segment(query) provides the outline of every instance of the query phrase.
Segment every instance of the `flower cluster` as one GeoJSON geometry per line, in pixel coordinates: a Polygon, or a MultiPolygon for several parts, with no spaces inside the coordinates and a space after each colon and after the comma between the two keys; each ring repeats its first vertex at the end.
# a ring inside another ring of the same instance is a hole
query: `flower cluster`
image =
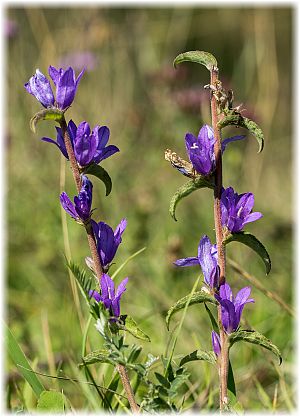
{"type": "Polygon", "coordinates": [[[251,213],[254,205],[254,195],[250,193],[239,194],[235,193],[232,187],[230,187],[222,190],[221,201],[221,218],[222,226],[226,228],[233,233],[240,232],[243,228],[245,224],[258,220],[263,216],[260,212],[251,213]]]}
{"type": "MultiPolygon", "coordinates": [[[[60,196],[60,202],[64,210],[76,221],[92,228],[96,246],[103,273],[99,280],[101,292],[91,291],[90,297],[103,304],[113,318],[118,318],[120,314],[120,299],[126,288],[128,278],[124,279],[115,292],[114,281],[106,274],[115,256],[117,250],[122,240],[122,236],[127,224],[126,218],[122,220],[114,232],[110,226],[103,222],[98,223],[92,219],[92,197],[93,185],[87,176],[81,174],[81,187],[78,195],[74,197],[73,202],[64,191],[60,196]]],[[[38,68],[35,73],[24,86],[28,92],[32,95],[47,109],[53,109],[60,110],[63,114],[73,102],[79,83],[84,71],[83,69],[76,79],[74,68],[69,67],[65,70],[49,66],[48,73],[56,89],[56,95],[54,96],[50,81],[38,68]]],[[[71,119],[66,128],[79,172],[84,172],[84,168],[92,164],[98,164],[120,150],[114,145],[107,145],[110,134],[109,127],[96,125],[92,130],[86,121],[81,122],[78,126],[71,119]]],[[[65,133],[62,122],[60,127],[56,127],[56,141],[48,137],[41,137],[43,141],[56,145],[66,159],[70,160],[64,138],[65,133]]]]}
{"type": "MultiPolygon", "coordinates": [[[[223,327],[226,333],[231,333],[237,330],[245,304],[254,302],[254,300],[249,298],[251,290],[250,286],[240,290],[234,299],[229,283],[225,282],[220,285],[220,270],[218,264],[217,248],[216,244],[212,244],[208,236],[204,235],[200,240],[198,247],[198,252],[197,257],[191,257],[179,259],[173,263],[177,266],[183,267],[200,265],[204,278],[204,283],[208,286],[218,302],[221,306],[221,319],[223,327]]],[[[252,193],[248,193],[240,194],[236,193],[231,186],[226,189],[222,188],[221,199],[221,223],[225,233],[236,233],[241,232],[246,224],[260,219],[263,215],[259,212],[252,212],[254,204],[254,197],[252,193]]],[[[186,148],[190,161],[197,172],[202,175],[206,176],[211,174],[215,169],[215,158],[214,149],[215,139],[213,130],[209,125],[205,125],[199,130],[198,138],[191,133],[187,133],[185,137],[186,148]]],[[[214,331],[212,333],[212,344],[214,352],[218,356],[221,350],[220,335],[214,331]]],[[[221,150],[223,153],[229,143],[235,141],[243,139],[245,135],[238,135],[223,140],[221,150]]]]}
{"type": "MultiPolygon", "coordinates": [[[[215,139],[212,127],[208,125],[204,125],[199,132],[198,137],[196,137],[191,133],[187,133],[185,137],[185,141],[187,153],[192,164],[195,170],[200,174],[206,176],[213,172],[215,168],[215,160],[214,149],[215,139]]],[[[231,142],[243,139],[246,136],[242,135],[238,135],[225,139],[222,143],[222,152],[224,152],[228,144],[231,142]]]]}
{"type": "Polygon", "coordinates": [[[46,108],[56,107],[60,110],[65,111],[73,102],[79,82],[85,70],[82,70],[77,78],[76,78],[74,69],[70,67],[65,71],[61,68],[57,70],[54,66],[49,66],[48,72],[56,88],[56,95],[55,99],[50,82],[44,74],[37,68],[36,72],[24,86],[29,93],[31,94],[46,108]]]}
{"type": "MultiPolygon", "coordinates": [[[[67,129],[74,152],[75,157],[80,167],[86,167],[92,163],[99,164],[100,162],[118,152],[120,150],[114,145],[110,145],[106,146],[108,142],[110,134],[110,129],[106,126],[95,126],[93,130],[91,131],[89,124],[83,120],[78,126],[71,120],[69,121],[67,129]]],[[[57,137],[56,141],[47,137],[40,138],[44,141],[55,144],[60,150],[63,155],[68,159],[68,156],[61,128],[56,127],[57,133],[57,137]]]]}
{"type": "Polygon", "coordinates": [[[74,219],[79,222],[85,222],[90,219],[91,214],[92,196],[92,190],[93,186],[90,180],[86,176],[82,176],[82,184],[81,189],[78,195],[74,197],[74,205],[66,193],[64,191],[60,196],[60,201],[62,206],[67,213],[74,219]]]}
{"type": "Polygon", "coordinates": [[[232,291],[228,283],[226,282],[220,286],[219,294],[215,294],[215,297],[221,305],[222,317],[221,317],[224,330],[228,333],[231,333],[237,330],[240,322],[242,312],[245,304],[254,302],[254,300],[249,298],[251,291],[251,287],[244,287],[237,293],[235,297],[233,296],[232,291]]]}
{"type": "Polygon", "coordinates": [[[198,256],[180,259],[174,262],[174,264],[181,267],[190,266],[200,265],[204,276],[204,280],[207,285],[211,288],[217,288],[219,281],[219,267],[217,263],[217,249],[215,244],[211,244],[211,242],[208,236],[204,235],[201,239],[199,243],[198,250],[198,256]]]}
{"type": "Polygon", "coordinates": [[[126,278],[121,282],[116,291],[115,290],[115,285],[113,280],[106,273],[101,276],[100,282],[101,294],[95,290],[91,290],[89,293],[90,297],[95,299],[98,302],[102,302],[107,310],[109,310],[111,317],[116,318],[120,317],[120,300],[122,295],[126,290],[126,285],[128,281],[128,278],[126,278]]]}
{"type": "Polygon", "coordinates": [[[94,220],[91,221],[95,238],[96,238],[97,248],[101,264],[104,272],[107,272],[120,244],[122,241],[122,235],[126,229],[127,223],[127,219],[122,219],[114,231],[109,225],[103,222],[96,223],[94,220]]]}

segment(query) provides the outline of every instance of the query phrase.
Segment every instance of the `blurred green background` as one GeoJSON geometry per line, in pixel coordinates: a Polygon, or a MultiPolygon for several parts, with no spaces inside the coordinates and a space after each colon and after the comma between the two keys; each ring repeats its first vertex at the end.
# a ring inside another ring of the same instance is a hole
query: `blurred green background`
{"type": "MultiPolygon", "coordinates": [[[[206,68],[193,64],[183,64],[177,71],[172,68],[173,59],[181,52],[197,49],[209,51],[216,56],[224,86],[235,91],[235,105],[243,104],[244,114],[259,123],[265,134],[265,150],[258,156],[256,139],[248,135],[246,140],[230,146],[224,156],[224,185],[234,187],[239,193],[251,191],[255,194],[255,209],[265,214],[263,219],[246,227],[267,246],[273,262],[271,274],[266,278],[261,260],[246,247],[234,243],[228,247],[227,254],[289,305],[293,305],[292,222],[291,178],[293,141],[292,130],[293,9],[289,7],[202,7],[156,8],[134,7],[8,8],[6,18],[14,26],[6,36],[6,66],[7,104],[5,140],[7,184],[7,321],[24,351],[39,371],[54,375],[61,368],[64,375],[83,378],[75,366],[80,361],[82,333],[79,317],[83,326],[89,316],[83,302],[80,311],[74,300],[64,258],[65,247],[59,198],[62,186],[70,196],[76,194],[71,174],[55,147],[38,139],[43,136],[55,137],[55,127],[49,122],[41,123],[35,135],[29,130],[29,120],[40,108],[39,103],[22,87],[38,67],[45,75],[49,65],[73,65],[77,72],[86,64],[88,70],[81,81],[75,101],[66,115],[77,123],[86,120],[92,125],[108,125],[111,131],[110,143],[118,146],[122,151],[103,163],[113,179],[113,192],[106,198],[102,182],[94,181],[95,219],[107,221],[114,229],[122,217],[127,217],[128,226],[115,260],[119,264],[144,245],[146,250],[126,266],[122,275],[131,277],[122,304],[122,310],[135,318],[153,342],[144,344],[144,353],[164,354],[171,335],[165,327],[165,313],[176,300],[189,293],[199,272],[197,268],[176,269],[171,263],[178,258],[196,255],[200,237],[207,233],[214,240],[212,195],[209,189],[195,193],[180,204],[177,213],[178,223],[174,222],[168,212],[170,197],[186,180],[164,160],[164,149],[170,148],[185,158],[184,137],[187,131],[196,134],[204,123],[210,123],[209,94],[202,87],[210,81],[206,68]]],[[[283,364],[279,367],[271,353],[247,344],[237,344],[231,352],[239,399],[245,409],[291,411],[294,407],[294,344],[293,317],[275,301],[253,288],[254,305],[248,305],[244,312],[243,326],[256,329],[271,339],[282,350],[283,364]]],[[[191,374],[188,405],[205,411],[219,402],[216,370],[207,363],[196,362],[187,365],[191,374]]],[[[210,349],[210,326],[203,307],[195,305],[189,309],[174,354],[186,354],[198,348],[210,349]]],[[[43,378],[46,387],[63,389],[75,409],[94,410],[82,385],[43,378]]],[[[83,267],[89,249],[82,228],[68,218],[67,223],[72,259],[83,267]]],[[[21,409],[23,382],[13,366],[8,362],[8,408],[21,409]]],[[[228,266],[227,277],[235,291],[249,283],[228,266]]],[[[102,365],[95,375],[98,382],[105,384],[109,366],[102,365]]],[[[98,336],[92,327],[89,334],[89,348],[99,348],[98,336]]],[[[224,137],[238,132],[229,128],[224,131],[224,137]]],[[[172,329],[180,319],[179,313],[171,324],[172,329]]]]}

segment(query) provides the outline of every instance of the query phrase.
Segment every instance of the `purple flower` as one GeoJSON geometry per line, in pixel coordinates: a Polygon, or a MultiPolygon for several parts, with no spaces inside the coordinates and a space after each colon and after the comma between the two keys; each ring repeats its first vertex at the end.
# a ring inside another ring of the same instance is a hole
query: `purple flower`
{"type": "MultiPolygon", "coordinates": [[[[56,127],[57,135],[57,139],[55,142],[53,139],[46,137],[42,137],[41,140],[51,143],[55,144],[60,150],[64,156],[68,159],[68,156],[62,132],[62,128],[56,127]]],[[[77,128],[75,124],[71,119],[68,124],[67,129],[70,139],[73,149],[74,147],[74,142],[76,135],[77,132],[77,128]]]]}
{"type": "Polygon", "coordinates": [[[106,146],[109,139],[110,133],[109,128],[105,126],[95,126],[91,133],[90,127],[88,123],[85,121],[79,124],[74,142],[74,151],[77,162],[78,161],[79,165],[83,167],[88,165],[92,162],[96,164],[109,157],[120,150],[117,147],[113,145],[106,146]]]}
{"type": "Polygon", "coordinates": [[[49,66],[48,72],[56,88],[56,101],[49,81],[37,68],[36,72],[24,86],[29,93],[36,97],[37,100],[45,107],[55,107],[63,111],[67,109],[72,103],[74,99],[79,82],[85,70],[82,70],[76,80],[74,69],[70,67],[65,71],[61,68],[57,70],[54,66],[49,66]]]}
{"type": "Polygon", "coordinates": [[[126,219],[122,219],[117,227],[114,232],[111,227],[107,224],[103,222],[96,223],[95,221],[91,221],[97,245],[97,249],[100,259],[103,270],[107,272],[111,263],[122,240],[122,235],[126,228],[127,224],[126,219]]]}
{"type": "Polygon", "coordinates": [[[198,250],[198,257],[193,257],[185,258],[177,260],[174,264],[181,267],[189,266],[200,265],[203,273],[205,282],[212,288],[218,287],[219,275],[219,267],[217,263],[217,251],[216,244],[212,245],[208,236],[204,235],[201,239],[199,243],[198,250]]]}
{"type": "Polygon", "coordinates": [[[90,297],[92,297],[98,302],[102,302],[106,309],[110,311],[111,316],[118,318],[120,315],[120,300],[122,295],[126,290],[126,285],[128,281],[128,278],[125,278],[120,284],[115,293],[115,287],[114,282],[107,274],[103,274],[100,279],[101,295],[95,290],[89,292],[90,297]]]}
{"type": "MultiPolygon", "coordinates": [[[[98,164],[103,160],[111,156],[120,150],[114,145],[106,145],[109,139],[110,133],[109,128],[105,126],[95,126],[91,133],[89,124],[84,121],[79,124],[78,128],[72,120],[68,124],[68,131],[69,135],[76,159],[80,166],[84,167],[92,163],[98,164]]],[[[41,138],[42,140],[56,145],[68,160],[68,156],[61,128],[56,127],[57,133],[57,139],[55,142],[53,139],[46,137],[41,138]]]]}
{"type": "Polygon", "coordinates": [[[221,352],[221,347],[220,338],[219,334],[214,331],[213,330],[211,335],[212,339],[212,342],[213,350],[217,357],[218,356],[219,356],[221,352]]]}
{"type": "Polygon", "coordinates": [[[80,191],[78,195],[74,197],[74,205],[66,193],[64,192],[61,194],[60,199],[61,204],[64,209],[71,217],[77,221],[81,221],[84,222],[89,219],[91,214],[92,196],[92,190],[93,186],[90,180],[86,176],[82,176],[82,186],[80,191]]]}
{"type": "Polygon", "coordinates": [[[240,232],[243,228],[245,224],[255,221],[261,218],[262,214],[258,212],[251,213],[252,209],[254,205],[254,196],[252,193],[236,194],[233,189],[234,188],[230,187],[222,190],[221,201],[221,217],[222,225],[228,228],[232,233],[240,232]]]}
{"type": "MultiPolygon", "coordinates": [[[[186,149],[190,160],[195,170],[200,174],[205,176],[211,173],[215,168],[215,163],[214,146],[215,140],[212,127],[208,125],[204,125],[200,130],[197,138],[191,133],[187,133],[185,137],[186,149]]],[[[240,135],[225,139],[222,143],[222,153],[226,148],[226,147],[230,142],[242,139],[246,136],[240,135]]]]}
{"type": "Polygon", "coordinates": [[[234,332],[238,328],[240,321],[242,312],[244,307],[246,303],[254,302],[254,300],[249,298],[251,291],[251,287],[245,287],[240,290],[234,299],[232,291],[228,283],[225,283],[220,286],[219,295],[215,294],[215,297],[221,305],[221,318],[224,329],[228,334],[234,332]]]}

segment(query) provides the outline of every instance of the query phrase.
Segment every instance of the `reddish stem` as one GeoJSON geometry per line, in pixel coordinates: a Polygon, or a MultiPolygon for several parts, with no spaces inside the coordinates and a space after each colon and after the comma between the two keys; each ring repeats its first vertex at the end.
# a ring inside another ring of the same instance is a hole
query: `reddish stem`
{"type": "MultiPolygon", "coordinates": [[[[216,96],[212,93],[211,96],[211,109],[212,125],[214,136],[216,140],[214,146],[215,161],[216,165],[215,174],[214,203],[214,219],[216,239],[218,258],[218,265],[220,269],[220,276],[219,285],[223,284],[225,281],[225,271],[226,261],[225,248],[223,242],[223,234],[221,218],[221,204],[222,182],[222,163],[221,140],[221,132],[218,126],[218,104],[216,96]]],[[[228,374],[229,360],[228,337],[222,326],[221,315],[221,307],[219,304],[218,309],[218,320],[220,336],[221,352],[218,359],[220,391],[220,411],[224,410],[228,402],[227,393],[227,386],[228,374]]],[[[211,78],[210,83],[213,88],[217,89],[219,84],[218,75],[218,70],[215,66],[211,71],[211,78]]]]}

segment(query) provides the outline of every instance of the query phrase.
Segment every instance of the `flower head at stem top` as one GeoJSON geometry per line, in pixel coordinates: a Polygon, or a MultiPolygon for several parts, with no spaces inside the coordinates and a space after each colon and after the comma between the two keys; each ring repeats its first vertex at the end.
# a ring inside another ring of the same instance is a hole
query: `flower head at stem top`
{"type": "Polygon", "coordinates": [[[92,196],[92,190],[93,186],[90,180],[86,176],[82,176],[82,185],[80,191],[78,195],[74,197],[74,204],[70,199],[64,191],[60,196],[60,201],[62,206],[67,213],[74,219],[79,222],[85,222],[90,219],[91,214],[92,196]]]}
{"type": "Polygon", "coordinates": [[[204,276],[204,282],[212,288],[216,288],[218,287],[220,271],[218,264],[217,255],[217,249],[215,244],[211,244],[211,242],[208,236],[204,235],[201,239],[199,243],[198,250],[198,256],[180,259],[174,262],[175,265],[182,267],[189,266],[200,265],[204,276]]]}
{"type": "MultiPolygon", "coordinates": [[[[212,127],[208,125],[204,125],[199,132],[198,137],[196,137],[191,133],[186,133],[185,139],[186,149],[190,160],[195,170],[200,174],[206,176],[213,172],[215,168],[215,160],[214,149],[215,139],[212,127]]],[[[246,136],[242,135],[226,138],[222,143],[222,153],[226,148],[227,144],[231,142],[243,139],[246,136]]]]}
{"type": "MultiPolygon", "coordinates": [[[[84,121],[80,123],[78,127],[76,125],[71,119],[67,129],[74,152],[75,157],[80,167],[85,167],[92,163],[98,164],[103,160],[111,156],[120,150],[114,145],[110,145],[106,146],[109,139],[110,133],[108,126],[100,126],[98,125],[91,131],[88,123],[84,121]]],[[[68,160],[68,157],[61,128],[56,127],[57,133],[57,141],[47,137],[43,137],[42,140],[56,145],[68,160]]]]}
{"type": "Polygon", "coordinates": [[[126,229],[127,223],[126,219],[122,219],[115,231],[107,224],[103,222],[96,223],[93,219],[91,222],[97,245],[97,249],[102,267],[104,272],[107,272],[111,263],[122,240],[122,235],[126,229]]]}
{"type": "Polygon", "coordinates": [[[56,97],[55,99],[50,82],[44,74],[43,75],[38,68],[35,73],[24,86],[28,92],[34,96],[45,108],[49,108],[54,107],[64,111],[71,105],[74,99],[79,82],[85,70],[82,70],[77,78],[76,78],[74,69],[70,67],[66,70],[56,68],[52,66],[49,66],[48,72],[56,88],[56,97]]]}
{"type": "Polygon", "coordinates": [[[98,302],[102,302],[107,310],[109,310],[112,317],[117,318],[120,316],[120,300],[122,295],[126,290],[126,285],[128,281],[128,278],[125,278],[120,284],[115,292],[115,285],[113,280],[107,274],[103,274],[100,279],[101,294],[94,290],[89,291],[89,296],[94,298],[98,302]]]}
{"type": "Polygon", "coordinates": [[[255,221],[259,219],[263,216],[260,212],[251,212],[254,205],[254,196],[252,193],[236,194],[231,186],[227,188],[222,190],[221,199],[221,218],[222,226],[227,228],[229,231],[234,233],[242,231],[245,224],[255,221]]]}
{"type": "Polygon", "coordinates": [[[221,319],[224,330],[229,334],[233,332],[238,328],[240,321],[242,312],[245,304],[254,302],[254,299],[249,298],[251,291],[251,287],[244,287],[237,293],[235,297],[233,296],[232,291],[228,283],[226,282],[220,286],[219,295],[215,293],[215,297],[221,306],[221,319]]]}

